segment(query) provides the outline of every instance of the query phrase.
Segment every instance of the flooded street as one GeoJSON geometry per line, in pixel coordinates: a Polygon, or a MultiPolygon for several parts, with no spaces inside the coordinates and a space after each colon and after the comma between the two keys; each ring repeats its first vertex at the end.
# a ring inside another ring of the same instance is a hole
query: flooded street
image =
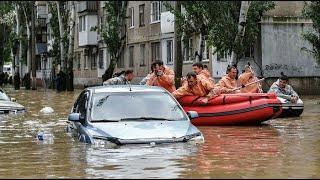
{"type": "Polygon", "coordinates": [[[21,90],[17,91],[11,88],[4,88],[5,92],[11,97],[16,98],[17,102],[25,106],[27,110],[26,114],[17,116],[11,115],[0,117],[0,178],[320,178],[320,96],[314,96],[301,97],[305,105],[304,111],[301,117],[297,118],[278,119],[270,120],[259,126],[199,127],[205,138],[205,143],[201,145],[179,144],[150,146],[146,145],[128,145],[112,149],[96,147],[79,142],[66,133],[67,116],[80,91],[56,93],[56,91],[39,89],[35,91],[29,90],[21,90]],[[50,132],[54,136],[53,141],[39,141],[36,137],[39,131],[50,132]],[[38,112],[46,106],[54,108],[54,113],[48,115],[38,112]]]}

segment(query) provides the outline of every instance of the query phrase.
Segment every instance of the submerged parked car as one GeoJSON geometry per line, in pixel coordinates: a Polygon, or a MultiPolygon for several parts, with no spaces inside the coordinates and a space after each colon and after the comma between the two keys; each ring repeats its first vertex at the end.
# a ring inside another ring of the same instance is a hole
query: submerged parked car
{"type": "Polygon", "coordinates": [[[191,111],[186,113],[172,95],[163,88],[157,87],[121,85],[123,86],[107,86],[91,87],[84,90],[77,99],[68,117],[67,131],[83,142],[90,143],[114,144],[118,145],[131,144],[152,144],[182,142],[193,142],[200,143],[204,142],[203,135],[195,126],[191,124],[190,119],[198,117],[198,113],[191,111]]]}
{"type": "Polygon", "coordinates": [[[11,114],[24,113],[25,111],[25,107],[20,104],[14,101],[17,101],[13,98],[8,97],[5,92],[1,89],[0,90],[0,115],[3,114],[11,114]]]}

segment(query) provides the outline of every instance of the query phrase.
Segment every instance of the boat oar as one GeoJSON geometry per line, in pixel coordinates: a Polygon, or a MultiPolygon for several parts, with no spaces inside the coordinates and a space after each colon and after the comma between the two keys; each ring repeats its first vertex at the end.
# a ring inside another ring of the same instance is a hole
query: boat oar
{"type": "Polygon", "coordinates": [[[240,87],[234,88],[231,92],[241,89],[248,86],[259,82],[264,80],[266,78],[262,78],[262,79],[257,80],[253,82],[247,84],[240,87]]]}

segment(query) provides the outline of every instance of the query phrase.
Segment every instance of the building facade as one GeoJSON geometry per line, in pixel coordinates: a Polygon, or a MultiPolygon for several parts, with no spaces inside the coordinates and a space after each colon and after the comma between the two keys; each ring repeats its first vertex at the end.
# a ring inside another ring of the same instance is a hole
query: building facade
{"type": "MultiPolygon", "coordinates": [[[[311,29],[312,25],[312,21],[301,18],[301,11],[305,2],[293,1],[289,2],[283,1],[276,1],[276,5],[275,9],[264,14],[260,24],[260,32],[255,43],[245,55],[238,64],[238,69],[242,72],[245,64],[250,63],[258,76],[262,76],[267,78],[264,88],[266,91],[273,80],[283,72],[294,79],[292,82],[299,92],[307,93],[311,92],[310,87],[305,85],[313,81],[319,84],[320,68],[316,63],[313,56],[301,50],[304,48],[310,48],[310,44],[302,39],[301,33],[311,29]]],[[[126,13],[128,17],[125,24],[126,34],[126,43],[123,52],[114,72],[118,72],[127,69],[133,69],[136,77],[133,83],[138,84],[140,80],[150,72],[152,62],[156,60],[162,60],[166,66],[174,68],[175,55],[174,38],[174,16],[166,7],[165,2],[174,7],[176,1],[127,1],[126,13]]],[[[104,23],[105,15],[105,5],[106,1],[74,1],[76,5],[76,28],[74,52],[74,61],[73,65],[74,73],[74,86],[81,88],[85,86],[98,85],[102,83],[102,75],[108,67],[110,62],[110,58],[107,47],[98,31],[92,29],[95,27],[100,27],[104,23]]],[[[182,43],[183,61],[183,76],[192,70],[192,64],[199,61],[197,54],[200,52],[201,39],[204,39],[205,48],[202,62],[207,65],[215,80],[217,81],[225,74],[227,66],[231,63],[231,58],[225,54],[214,53],[214,48],[206,46],[206,37],[201,37],[201,34],[194,33],[189,39],[187,44],[182,43]]],[[[50,56],[39,66],[43,69],[51,69],[44,64],[50,64],[50,56]]],[[[49,52],[51,39],[48,32],[48,50],[49,52]]],[[[46,28],[50,31],[50,25],[46,28]]]]}

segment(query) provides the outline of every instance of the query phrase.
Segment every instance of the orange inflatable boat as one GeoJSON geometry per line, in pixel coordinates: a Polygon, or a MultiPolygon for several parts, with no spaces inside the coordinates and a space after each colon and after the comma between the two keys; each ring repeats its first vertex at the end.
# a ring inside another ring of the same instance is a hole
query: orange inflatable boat
{"type": "Polygon", "coordinates": [[[185,111],[195,111],[198,113],[199,117],[192,120],[193,125],[203,126],[224,125],[256,124],[258,124],[262,122],[270,119],[275,118],[281,114],[282,110],[281,102],[279,101],[274,93],[241,93],[237,94],[223,94],[215,98],[210,100],[206,105],[200,100],[204,97],[192,96],[186,96],[178,99],[179,103],[181,104],[185,111]]]}

